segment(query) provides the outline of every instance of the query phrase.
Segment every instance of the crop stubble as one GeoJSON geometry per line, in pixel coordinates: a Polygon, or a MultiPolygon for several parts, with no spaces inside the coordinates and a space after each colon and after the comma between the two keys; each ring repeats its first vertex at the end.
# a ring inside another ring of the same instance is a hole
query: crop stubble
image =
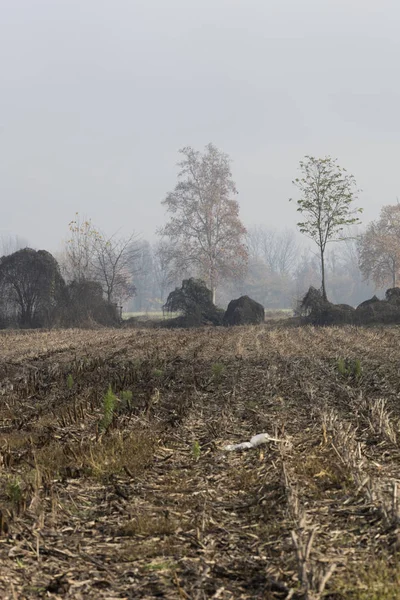
{"type": "Polygon", "coordinates": [[[397,483],[400,479],[399,395],[400,335],[399,328],[371,329],[347,328],[287,328],[278,325],[185,331],[131,330],[5,332],[0,335],[0,560],[0,590],[2,598],[54,597],[59,598],[319,598],[398,598],[400,578],[396,557],[400,545],[397,483]],[[224,444],[245,441],[263,430],[285,441],[243,453],[222,453],[224,444]],[[100,427],[104,397],[110,384],[117,398],[111,424],[104,430],[100,427]],[[338,359],[346,360],[346,372],[339,372],[338,359]],[[357,360],[361,366],[361,374],[350,367],[357,360]]]}

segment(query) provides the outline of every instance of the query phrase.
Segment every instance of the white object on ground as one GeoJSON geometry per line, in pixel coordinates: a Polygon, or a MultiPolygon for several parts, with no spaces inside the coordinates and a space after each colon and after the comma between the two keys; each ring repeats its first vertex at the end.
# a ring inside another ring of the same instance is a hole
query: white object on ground
{"type": "Polygon", "coordinates": [[[283,440],[271,437],[266,433],[262,433],[256,435],[251,438],[250,442],[246,442],[232,445],[228,445],[223,448],[223,451],[227,451],[242,450],[254,448],[262,444],[269,442],[283,442],[283,440]]]}

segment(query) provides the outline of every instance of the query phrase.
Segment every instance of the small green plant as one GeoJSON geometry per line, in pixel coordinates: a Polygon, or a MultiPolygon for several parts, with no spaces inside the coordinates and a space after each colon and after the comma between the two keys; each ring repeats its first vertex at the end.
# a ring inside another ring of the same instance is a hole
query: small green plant
{"type": "Polygon", "coordinates": [[[72,374],[68,374],[67,379],[67,386],[69,390],[71,390],[73,386],[74,382],[72,374]]]}
{"type": "Polygon", "coordinates": [[[225,366],[221,363],[218,362],[213,364],[211,369],[212,371],[213,377],[214,377],[216,381],[220,381],[225,370],[225,366]]]}
{"type": "Polygon", "coordinates": [[[158,378],[162,377],[164,373],[163,370],[155,368],[153,371],[153,375],[158,378]]]}
{"type": "Polygon", "coordinates": [[[347,370],[345,362],[343,358],[339,358],[337,363],[337,367],[340,375],[345,376],[347,375],[347,370]]]}
{"type": "Polygon", "coordinates": [[[354,370],[353,368],[355,378],[358,379],[361,377],[362,373],[362,368],[361,363],[359,359],[356,359],[354,362],[354,370]]]}
{"type": "Polygon", "coordinates": [[[122,410],[126,408],[130,410],[132,407],[132,402],[133,394],[131,390],[125,390],[120,393],[121,406],[122,410]]]}
{"type": "Polygon", "coordinates": [[[142,366],[142,359],[138,357],[136,357],[135,359],[134,357],[133,363],[132,363],[135,370],[140,370],[142,366]]]}
{"type": "Polygon", "coordinates": [[[117,402],[117,398],[115,394],[114,394],[110,385],[106,394],[103,400],[103,414],[102,418],[100,422],[100,430],[103,431],[109,427],[112,422],[117,402]]]}
{"type": "Polygon", "coordinates": [[[359,359],[347,359],[339,358],[337,362],[337,366],[339,374],[343,377],[352,378],[356,380],[359,380],[362,374],[362,368],[361,363],[359,359]]]}
{"type": "Polygon", "coordinates": [[[196,440],[193,444],[192,449],[192,453],[195,460],[199,460],[201,453],[201,447],[198,441],[196,440]]]}
{"type": "Polygon", "coordinates": [[[14,508],[19,509],[21,505],[22,501],[22,490],[20,481],[16,478],[11,478],[8,482],[6,488],[6,494],[8,499],[14,508]]]}

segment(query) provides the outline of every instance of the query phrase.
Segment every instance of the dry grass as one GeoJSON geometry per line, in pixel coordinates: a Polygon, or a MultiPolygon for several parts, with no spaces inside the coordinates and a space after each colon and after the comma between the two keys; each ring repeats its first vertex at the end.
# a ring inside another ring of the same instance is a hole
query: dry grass
{"type": "Polygon", "coordinates": [[[3,567],[0,577],[0,598],[176,598],[201,599],[266,598],[386,600],[399,598],[400,581],[397,555],[400,548],[400,517],[398,484],[400,480],[399,399],[400,332],[397,327],[381,329],[335,328],[288,328],[273,323],[258,327],[188,331],[127,330],[15,332],[0,333],[0,555],[3,567]],[[284,441],[241,453],[222,453],[224,444],[245,441],[263,430],[284,441]],[[354,374],[348,365],[362,365],[354,374]],[[104,400],[110,385],[113,395],[104,400]]]}

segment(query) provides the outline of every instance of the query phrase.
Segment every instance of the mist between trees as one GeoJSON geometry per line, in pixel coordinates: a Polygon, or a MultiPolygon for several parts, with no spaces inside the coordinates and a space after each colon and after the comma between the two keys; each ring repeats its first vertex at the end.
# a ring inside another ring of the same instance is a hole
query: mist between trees
{"type": "Polygon", "coordinates": [[[400,266],[400,205],[384,206],[379,221],[361,226],[355,214],[362,209],[352,207],[356,194],[355,179],[328,156],[321,159],[306,157],[300,163],[301,176],[293,181],[300,195],[296,202],[302,219],[297,230],[278,230],[268,223],[245,227],[240,218],[240,209],[229,156],[210,144],[201,153],[188,146],[181,150],[177,184],[162,202],[166,212],[166,223],[158,232],[157,242],[150,243],[134,233],[126,237],[117,232],[110,234],[100,231],[92,221],[76,213],[66,230],[67,234],[61,251],[55,256],[44,250],[36,251],[17,236],[1,236],[0,244],[0,327],[27,327],[76,326],[98,323],[111,326],[120,322],[122,311],[148,313],[161,311],[169,293],[185,279],[193,277],[205,280],[217,305],[224,308],[232,298],[248,295],[268,309],[293,309],[311,285],[318,288],[333,302],[356,305],[389,284],[396,285],[400,266]],[[307,236],[317,245],[306,243],[307,236]]]}

